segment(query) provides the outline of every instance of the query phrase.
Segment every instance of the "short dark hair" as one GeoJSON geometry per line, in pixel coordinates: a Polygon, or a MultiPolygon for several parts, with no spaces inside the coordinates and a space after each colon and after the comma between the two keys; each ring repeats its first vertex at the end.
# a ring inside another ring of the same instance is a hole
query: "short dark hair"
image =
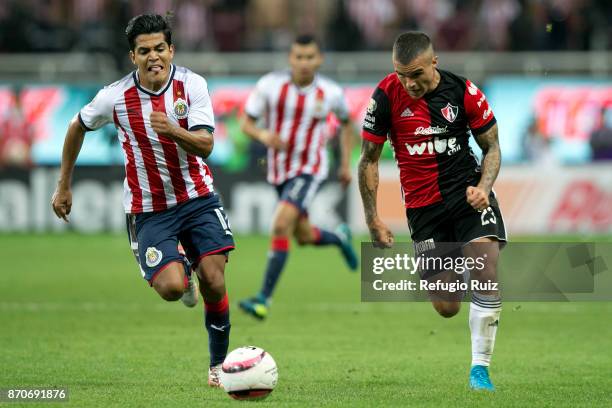
{"type": "Polygon", "coordinates": [[[416,31],[410,31],[399,35],[394,42],[393,51],[395,60],[401,64],[406,65],[413,61],[418,56],[429,49],[432,45],[430,38],[425,33],[416,31]]]}
{"type": "Polygon", "coordinates": [[[297,36],[296,36],[293,43],[295,44],[304,45],[314,44],[318,46],[320,49],[320,45],[314,35],[308,34],[301,34],[297,36]]]}
{"type": "Polygon", "coordinates": [[[132,18],[128,24],[125,31],[130,48],[133,52],[135,48],[135,40],[138,35],[156,33],[162,32],[164,34],[165,40],[168,45],[172,45],[171,32],[171,25],[169,20],[169,16],[165,17],[155,14],[143,14],[132,18]]]}

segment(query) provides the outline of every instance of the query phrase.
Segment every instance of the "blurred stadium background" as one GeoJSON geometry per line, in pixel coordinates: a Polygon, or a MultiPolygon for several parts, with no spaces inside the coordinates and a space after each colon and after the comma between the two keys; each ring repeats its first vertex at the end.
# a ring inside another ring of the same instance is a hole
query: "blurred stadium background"
{"type": "MultiPolygon", "coordinates": [[[[119,78],[132,69],[123,30],[130,17],[142,13],[173,11],[176,63],[186,66],[208,78],[217,122],[215,149],[210,161],[235,230],[240,233],[266,233],[276,194],[264,181],[262,146],[250,142],[239,130],[237,119],[249,91],[260,74],[285,67],[287,47],[296,33],[313,32],[322,40],[327,60],[322,71],[344,85],[356,127],[360,126],[369,96],[377,81],[392,69],[389,49],[396,34],[406,29],[421,29],[431,34],[442,67],[469,77],[485,90],[499,122],[504,165],[496,187],[511,234],[588,233],[609,234],[612,230],[612,87],[612,6],[608,0],[376,0],[321,0],[310,2],[283,0],[167,0],[143,1],[100,0],[3,0],[0,7],[0,231],[57,231],[72,229],[83,232],[124,231],[120,201],[123,169],[120,149],[112,126],[87,135],[75,177],[73,221],[69,227],[54,219],[48,203],[54,186],[67,122],[102,86],[119,78]]],[[[322,224],[335,224],[344,218],[357,230],[365,233],[356,185],[345,195],[331,179],[316,199],[312,216],[322,224]]],[[[386,151],[380,191],[384,217],[399,231],[406,231],[393,157],[386,151]]],[[[334,138],[336,123],[329,117],[330,138],[334,138]]],[[[359,157],[358,142],[353,157],[359,157]]]]}
{"type": "MultiPolygon", "coordinates": [[[[373,86],[392,69],[390,51],[394,37],[404,29],[422,29],[432,36],[442,68],[467,76],[484,89],[499,122],[503,164],[496,186],[510,237],[532,240],[612,240],[612,3],[608,0],[101,0],[0,0],[0,368],[0,387],[68,385],[72,406],[218,406],[230,399],[205,387],[205,348],[200,309],[187,311],[180,304],[163,302],[141,279],[127,244],[121,200],[124,169],[113,127],[87,134],[74,177],[71,224],[57,221],[49,204],[56,183],[63,140],[69,120],[104,86],[131,71],[123,30],[129,18],[140,13],[174,13],[175,62],[204,75],[209,82],[216,117],[215,150],[209,162],[229,214],[239,249],[232,257],[227,275],[232,303],[254,292],[266,259],[268,227],[277,196],[264,180],[263,149],[240,133],[237,118],[248,93],[260,74],[285,67],[287,47],[296,33],[313,32],[322,40],[326,57],[323,73],[337,79],[345,88],[355,126],[359,129],[373,86]]],[[[265,406],[405,406],[409,402],[424,406],[609,406],[611,354],[600,351],[611,349],[610,303],[505,303],[492,376],[500,390],[494,396],[470,394],[466,386],[469,338],[466,306],[456,319],[439,319],[428,303],[359,303],[359,276],[349,276],[335,251],[306,248],[293,252],[277,293],[271,318],[262,324],[233,309],[231,347],[256,343],[272,352],[280,366],[280,384],[265,406]]],[[[346,195],[332,177],[315,200],[311,214],[317,223],[331,225],[347,220],[363,240],[367,237],[355,182],[346,195]]],[[[386,150],[381,172],[380,210],[399,236],[408,236],[392,152],[386,150]]],[[[329,118],[330,149],[337,149],[335,119],[329,118]]],[[[360,156],[358,140],[352,158],[360,156]]]]}

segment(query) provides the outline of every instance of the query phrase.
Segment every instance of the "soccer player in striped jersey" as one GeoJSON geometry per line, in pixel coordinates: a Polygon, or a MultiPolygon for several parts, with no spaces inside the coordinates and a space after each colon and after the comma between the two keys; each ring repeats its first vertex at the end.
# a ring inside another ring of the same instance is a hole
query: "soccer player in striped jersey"
{"type": "Polygon", "coordinates": [[[344,223],[333,232],[314,226],[309,222],[307,210],[321,182],[326,178],[328,170],[326,149],[327,133],[326,120],[331,113],[335,114],[342,123],[341,136],[341,160],[338,178],[345,188],[351,182],[350,161],[351,142],[354,133],[344,95],[340,86],[333,81],[316,73],[323,60],[318,43],[312,36],[304,35],[296,38],[291,47],[289,55],[290,70],[269,73],[261,78],[247,100],[241,129],[253,139],[262,143],[268,147],[267,162],[268,166],[267,179],[277,190],[279,200],[273,220],[271,245],[261,289],[255,297],[240,302],[239,307],[260,320],[266,317],[271,297],[287,261],[291,236],[295,237],[299,245],[337,246],[351,270],[357,270],[357,258],[351,242],[351,232],[344,223]],[[264,127],[257,126],[260,118],[266,122],[264,127]]]}
{"type": "Polygon", "coordinates": [[[130,242],[143,276],[164,300],[171,301],[189,297],[193,306],[197,301],[197,286],[191,272],[196,272],[200,282],[199,289],[204,299],[204,319],[209,338],[210,363],[208,384],[219,388],[219,371],[228,349],[230,328],[229,308],[224,279],[224,271],[229,252],[234,248],[232,233],[221,203],[214,191],[212,175],[204,160],[213,150],[214,117],[205,79],[185,68],[172,65],[174,50],[169,22],[160,15],[139,15],[129,22],[126,31],[132,61],[137,69],[118,81],[104,88],[70,122],[64,144],[60,176],[52,201],[54,213],[67,222],[72,206],[71,186],[72,172],[86,132],[112,122],[117,130],[125,161],[124,203],[130,242]],[[178,249],[179,239],[185,251],[185,255],[178,249]]]}

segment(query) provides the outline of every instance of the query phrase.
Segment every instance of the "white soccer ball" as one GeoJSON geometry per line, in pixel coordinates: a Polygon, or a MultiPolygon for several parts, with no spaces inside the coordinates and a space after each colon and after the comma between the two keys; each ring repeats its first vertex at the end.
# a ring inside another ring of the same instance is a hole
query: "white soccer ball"
{"type": "Polygon", "coordinates": [[[272,356],[261,348],[253,346],[244,346],[236,349],[229,353],[223,363],[220,378],[221,383],[224,389],[232,398],[240,400],[253,399],[262,399],[268,396],[276,386],[278,377],[278,372],[276,364],[272,356]]]}

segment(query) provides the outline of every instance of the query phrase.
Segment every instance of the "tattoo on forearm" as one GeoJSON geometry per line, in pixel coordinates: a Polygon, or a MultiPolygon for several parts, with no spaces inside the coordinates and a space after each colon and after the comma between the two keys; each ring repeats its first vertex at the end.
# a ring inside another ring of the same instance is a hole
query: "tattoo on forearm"
{"type": "Polygon", "coordinates": [[[358,167],[358,172],[359,186],[367,224],[369,225],[376,216],[377,212],[376,206],[377,190],[379,182],[378,163],[383,144],[378,144],[364,140],[362,143],[361,155],[358,167]]]}
{"type": "Polygon", "coordinates": [[[476,140],[483,152],[483,157],[481,165],[481,179],[479,184],[488,191],[491,190],[499,172],[501,163],[501,153],[498,138],[498,130],[497,125],[495,125],[481,135],[476,136],[476,140]]]}

